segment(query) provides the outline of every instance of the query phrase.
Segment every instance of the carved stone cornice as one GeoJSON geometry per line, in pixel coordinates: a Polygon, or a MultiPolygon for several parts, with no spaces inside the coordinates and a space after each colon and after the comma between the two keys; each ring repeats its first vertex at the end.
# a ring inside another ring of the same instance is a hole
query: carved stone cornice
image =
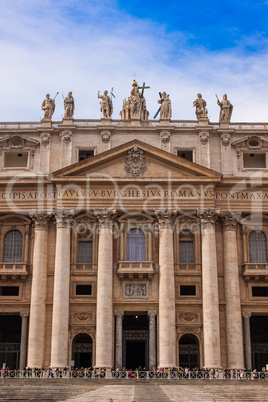
{"type": "Polygon", "coordinates": [[[205,210],[197,210],[197,214],[204,228],[208,227],[215,226],[215,224],[219,216],[220,209],[207,209],[205,210]]]}
{"type": "Polygon", "coordinates": [[[220,218],[223,224],[223,229],[228,231],[233,230],[231,231],[236,231],[237,225],[237,217],[236,217],[230,212],[223,212],[225,213],[220,213],[220,218]]]}
{"type": "Polygon", "coordinates": [[[40,135],[41,140],[41,144],[45,147],[49,145],[50,141],[50,134],[48,133],[41,133],[41,137],[40,135]]]}
{"type": "Polygon", "coordinates": [[[156,310],[150,310],[152,311],[148,311],[148,316],[150,319],[154,319],[157,315],[158,311],[156,310]]]}
{"type": "Polygon", "coordinates": [[[68,210],[60,210],[55,213],[56,221],[56,227],[57,229],[61,228],[65,228],[68,226],[70,227],[72,222],[72,218],[74,214],[74,211],[68,210]]]}
{"type": "Polygon", "coordinates": [[[160,229],[166,228],[170,228],[173,224],[174,220],[176,216],[176,212],[166,209],[162,209],[164,210],[155,210],[155,214],[160,226],[160,229]]]}
{"type": "Polygon", "coordinates": [[[252,314],[251,312],[242,312],[242,314],[243,318],[247,319],[251,319],[250,318],[252,314]]]}
{"type": "Polygon", "coordinates": [[[70,131],[62,131],[60,134],[62,140],[65,145],[67,145],[71,143],[72,132],[70,131]]]}
{"type": "Polygon", "coordinates": [[[34,229],[37,230],[48,230],[48,223],[50,219],[54,216],[54,213],[52,212],[40,211],[29,211],[29,215],[30,217],[34,222],[34,229]]]}
{"type": "Polygon", "coordinates": [[[124,315],[124,311],[114,311],[114,316],[115,314],[116,318],[121,318],[122,319],[124,315]]]}
{"type": "Polygon", "coordinates": [[[100,226],[109,226],[109,227],[113,225],[114,220],[116,216],[116,210],[114,210],[103,208],[105,209],[96,209],[94,210],[94,214],[97,218],[100,226]]]}

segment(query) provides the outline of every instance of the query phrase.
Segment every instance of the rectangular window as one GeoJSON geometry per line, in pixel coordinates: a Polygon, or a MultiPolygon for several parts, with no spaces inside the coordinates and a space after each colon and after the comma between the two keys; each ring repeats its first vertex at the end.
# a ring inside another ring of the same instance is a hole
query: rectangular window
{"type": "Polygon", "coordinates": [[[193,151],[191,150],[177,150],[177,156],[179,156],[179,157],[187,160],[193,162],[193,151]]]}
{"type": "Polygon", "coordinates": [[[92,263],[92,241],[79,241],[78,246],[78,263],[92,263]]]}
{"type": "Polygon", "coordinates": [[[0,286],[0,296],[19,296],[19,286],[0,286]]]}
{"type": "Polygon", "coordinates": [[[5,152],[4,157],[4,167],[7,168],[17,168],[26,167],[27,169],[28,163],[28,153],[26,152],[5,152]]]}
{"type": "Polygon", "coordinates": [[[263,152],[263,154],[259,153],[244,153],[243,156],[244,168],[266,168],[266,156],[263,152]]]}
{"type": "Polygon", "coordinates": [[[253,286],[252,289],[252,296],[255,297],[268,297],[268,286],[263,287],[259,286],[258,287],[253,286]]]}
{"type": "Polygon", "coordinates": [[[80,150],[79,153],[79,162],[86,159],[90,158],[94,156],[94,150],[80,150]]]}
{"type": "Polygon", "coordinates": [[[180,288],[180,295],[183,296],[196,296],[196,286],[194,285],[181,285],[180,288]]]}
{"type": "Polygon", "coordinates": [[[194,246],[193,241],[179,241],[179,263],[194,263],[194,246]]]}
{"type": "Polygon", "coordinates": [[[92,285],[76,285],[76,295],[83,296],[93,295],[92,294],[92,285]]]}

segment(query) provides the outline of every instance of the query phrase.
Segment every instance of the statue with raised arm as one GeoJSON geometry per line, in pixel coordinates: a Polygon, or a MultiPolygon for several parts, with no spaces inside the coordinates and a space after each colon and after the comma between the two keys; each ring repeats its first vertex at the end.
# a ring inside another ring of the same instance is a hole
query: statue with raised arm
{"type": "Polygon", "coordinates": [[[202,98],[202,94],[198,93],[197,95],[197,99],[193,102],[193,107],[197,108],[196,109],[195,113],[198,120],[207,119],[207,116],[208,112],[206,108],[207,104],[205,100],[202,98]]]}
{"type": "Polygon", "coordinates": [[[64,118],[71,118],[73,117],[75,108],[74,99],[72,95],[72,92],[69,92],[67,97],[65,97],[64,102],[64,110],[65,108],[64,118]]]}
{"type": "Polygon", "coordinates": [[[46,99],[42,102],[41,109],[42,110],[44,111],[44,119],[47,120],[51,120],[53,114],[55,110],[55,99],[51,99],[50,96],[50,94],[47,94],[46,97],[46,99]]]}
{"type": "Polygon", "coordinates": [[[233,109],[233,106],[227,98],[227,95],[225,93],[221,102],[216,94],[217,102],[217,103],[220,107],[219,123],[228,123],[230,122],[233,109]]]}
{"type": "Polygon", "coordinates": [[[169,98],[169,95],[166,94],[166,92],[162,92],[160,99],[158,99],[158,103],[161,105],[160,114],[160,119],[170,119],[172,115],[171,102],[169,98]]]}
{"type": "Polygon", "coordinates": [[[100,109],[102,113],[104,118],[110,118],[112,117],[113,109],[113,104],[111,99],[109,95],[108,97],[108,92],[109,91],[105,90],[103,95],[100,95],[100,91],[98,91],[98,98],[101,99],[102,99],[100,103],[100,109]]]}

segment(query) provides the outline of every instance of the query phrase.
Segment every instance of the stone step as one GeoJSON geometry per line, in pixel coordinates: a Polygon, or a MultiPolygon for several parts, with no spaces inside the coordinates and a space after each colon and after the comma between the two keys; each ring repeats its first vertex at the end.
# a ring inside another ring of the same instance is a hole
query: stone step
{"type": "Polygon", "coordinates": [[[160,385],[136,385],[135,387],[135,391],[134,398],[135,402],[155,401],[160,402],[170,402],[171,400],[163,390],[160,385]]]}

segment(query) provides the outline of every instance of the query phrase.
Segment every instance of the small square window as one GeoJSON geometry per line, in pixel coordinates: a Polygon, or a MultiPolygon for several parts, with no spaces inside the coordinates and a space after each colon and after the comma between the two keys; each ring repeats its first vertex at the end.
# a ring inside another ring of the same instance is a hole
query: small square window
{"type": "Polygon", "coordinates": [[[196,286],[194,285],[180,285],[180,295],[183,296],[196,296],[196,286]]]}
{"type": "Polygon", "coordinates": [[[0,296],[19,296],[19,286],[1,286],[0,289],[0,296]]]}
{"type": "Polygon", "coordinates": [[[263,153],[244,153],[243,156],[244,168],[266,168],[266,155],[263,153]]]}
{"type": "Polygon", "coordinates": [[[187,160],[192,162],[193,160],[193,151],[191,150],[177,150],[177,156],[179,156],[179,157],[187,160]]]}
{"type": "Polygon", "coordinates": [[[86,284],[88,285],[76,285],[76,295],[83,296],[87,296],[92,295],[92,285],[86,284]]]}
{"type": "Polygon", "coordinates": [[[265,287],[259,286],[253,286],[252,289],[252,296],[255,297],[268,297],[268,286],[263,286],[265,287]]]}
{"type": "Polygon", "coordinates": [[[86,159],[90,158],[94,156],[94,150],[80,150],[79,153],[79,162],[86,159]]]}

